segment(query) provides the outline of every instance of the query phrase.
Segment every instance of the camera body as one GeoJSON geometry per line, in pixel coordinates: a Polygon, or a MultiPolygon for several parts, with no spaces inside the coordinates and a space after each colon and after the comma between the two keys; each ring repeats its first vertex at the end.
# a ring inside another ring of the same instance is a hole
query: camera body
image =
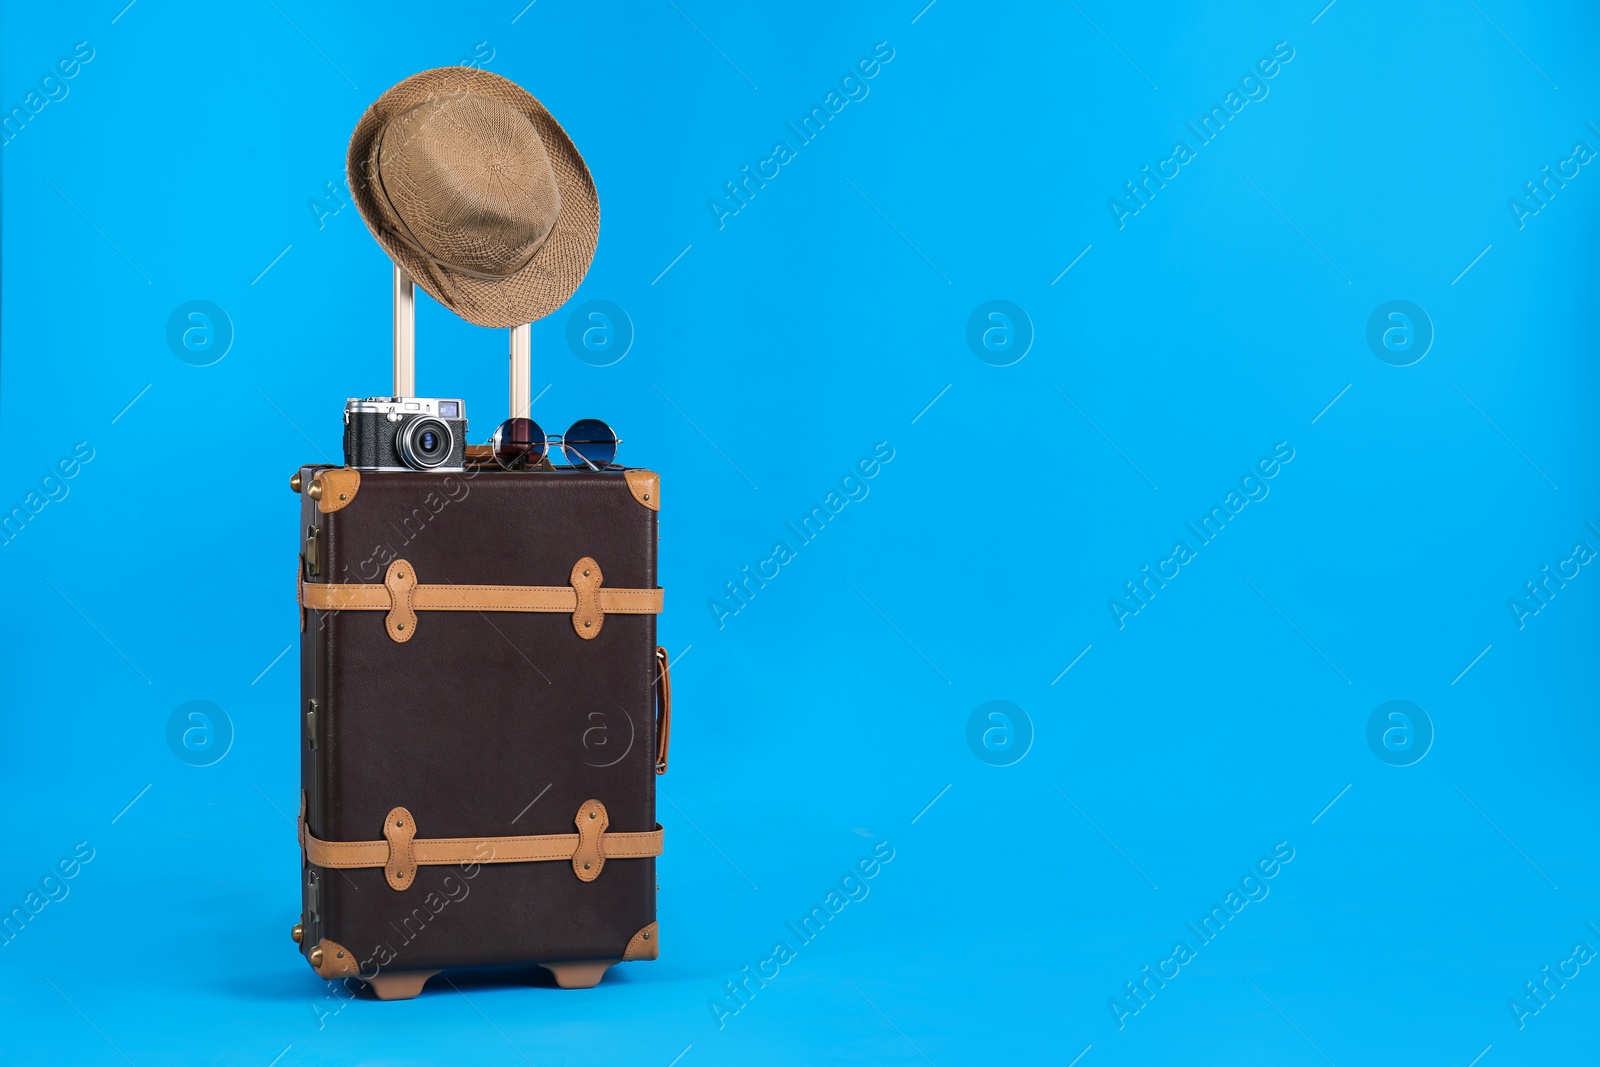
{"type": "Polygon", "coordinates": [[[344,415],[344,448],[346,465],[359,470],[388,471],[405,470],[455,472],[464,470],[467,428],[464,404],[460,399],[405,397],[348,398],[344,415]]]}

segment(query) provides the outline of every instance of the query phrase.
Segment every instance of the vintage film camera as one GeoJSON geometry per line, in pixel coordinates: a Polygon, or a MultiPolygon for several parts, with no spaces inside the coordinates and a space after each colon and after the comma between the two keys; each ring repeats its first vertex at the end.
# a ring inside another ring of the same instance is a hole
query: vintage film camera
{"type": "Polygon", "coordinates": [[[449,472],[465,470],[467,423],[463,402],[459,399],[408,397],[349,398],[344,411],[344,448],[346,465],[360,470],[407,470],[449,472]]]}

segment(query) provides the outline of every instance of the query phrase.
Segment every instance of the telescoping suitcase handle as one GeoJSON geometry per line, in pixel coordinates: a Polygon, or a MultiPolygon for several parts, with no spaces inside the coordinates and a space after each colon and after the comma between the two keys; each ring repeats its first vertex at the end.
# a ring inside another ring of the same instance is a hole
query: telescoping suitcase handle
{"type": "MultiPolygon", "coordinates": [[[[397,397],[415,396],[415,296],[413,278],[396,263],[393,267],[393,395],[397,397]]],[[[511,417],[527,417],[531,406],[531,323],[510,328],[509,405],[511,417]]]]}

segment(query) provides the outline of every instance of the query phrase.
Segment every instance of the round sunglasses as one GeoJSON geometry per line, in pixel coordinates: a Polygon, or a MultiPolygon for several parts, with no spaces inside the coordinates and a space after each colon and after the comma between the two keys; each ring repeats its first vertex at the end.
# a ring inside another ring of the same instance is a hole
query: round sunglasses
{"type": "Polygon", "coordinates": [[[620,440],[612,428],[600,419],[587,418],[576,421],[564,434],[547,436],[541,427],[530,418],[513,417],[506,420],[495,431],[491,444],[491,451],[497,463],[507,471],[531,468],[543,461],[551,447],[559,448],[571,467],[583,466],[596,471],[604,469],[614,462],[620,440]]]}

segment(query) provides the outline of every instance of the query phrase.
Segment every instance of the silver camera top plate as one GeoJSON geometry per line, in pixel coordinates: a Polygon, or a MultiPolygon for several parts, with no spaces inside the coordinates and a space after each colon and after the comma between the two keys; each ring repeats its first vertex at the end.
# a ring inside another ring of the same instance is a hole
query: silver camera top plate
{"type": "Polygon", "coordinates": [[[465,419],[464,402],[457,398],[387,397],[348,398],[345,409],[346,422],[351,414],[362,413],[386,415],[392,422],[404,416],[430,416],[442,419],[465,419]]]}

